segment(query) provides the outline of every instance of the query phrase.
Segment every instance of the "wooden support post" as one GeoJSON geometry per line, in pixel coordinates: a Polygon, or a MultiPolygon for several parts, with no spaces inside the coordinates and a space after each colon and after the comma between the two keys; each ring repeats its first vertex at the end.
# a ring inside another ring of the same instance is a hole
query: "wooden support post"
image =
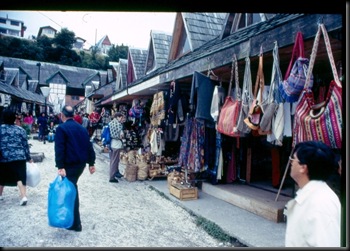
{"type": "Polygon", "coordinates": [[[246,183],[250,184],[251,172],[251,167],[252,149],[250,148],[248,148],[247,151],[246,169],[246,183]]]}

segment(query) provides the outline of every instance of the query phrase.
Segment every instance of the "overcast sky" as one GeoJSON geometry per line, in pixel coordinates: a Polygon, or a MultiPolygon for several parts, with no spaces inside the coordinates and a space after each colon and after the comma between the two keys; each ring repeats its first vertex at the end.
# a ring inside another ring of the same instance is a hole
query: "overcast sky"
{"type": "Polygon", "coordinates": [[[176,12],[110,12],[68,11],[64,12],[58,11],[0,11],[0,17],[6,17],[24,22],[27,29],[24,34],[26,38],[32,35],[37,36],[40,27],[45,26],[50,26],[59,31],[63,28],[67,28],[75,33],[76,37],[80,37],[86,40],[86,47],[89,47],[99,41],[104,36],[107,34],[112,44],[119,45],[123,44],[132,47],[148,49],[150,38],[150,30],[162,31],[172,35],[175,19],[176,12]]]}

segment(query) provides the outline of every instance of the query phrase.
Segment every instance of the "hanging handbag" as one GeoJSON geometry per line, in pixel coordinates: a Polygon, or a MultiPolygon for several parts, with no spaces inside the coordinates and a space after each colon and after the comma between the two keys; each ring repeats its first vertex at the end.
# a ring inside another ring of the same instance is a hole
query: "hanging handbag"
{"type": "Polygon", "coordinates": [[[253,130],[258,130],[260,126],[260,122],[263,114],[261,105],[262,103],[262,99],[264,91],[264,84],[263,63],[263,55],[261,50],[259,57],[259,64],[257,74],[254,91],[254,98],[249,110],[248,116],[244,119],[244,122],[253,130]],[[260,93],[258,96],[258,89],[260,89],[260,93]]]}
{"type": "Polygon", "coordinates": [[[308,69],[305,86],[301,94],[295,111],[293,133],[293,146],[300,142],[313,140],[323,142],[332,148],[336,148],[340,149],[342,145],[342,87],[336,68],[328,35],[324,24],[319,24],[310,59],[309,69],[308,69]],[[326,98],[323,102],[316,104],[312,89],[310,85],[311,77],[319,43],[321,32],[323,33],[324,40],[334,79],[330,83],[326,98]]]}
{"type": "Polygon", "coordinates": [[[228,94],[226,98],[223,106],[220,112],[217,127],[217,131],[228,136],[235,137],[241,136],[237,129],[237,122],[239,117],[239,113],[241,109],[241,94],[239,89],[238,76],[238,67],[236,55],[233,55],[233,59],[231,72],[231,76],[229,85],[228,94]],[[233,77],[235,74],[235,99],[231,96],[231,92],[233,77]]]}
{"type": "MultiPolygon", "coordinates": [[[[279,97],[279,93],[278,86],[282,79],[281,76],[281,72],[279,66],[278,47],[276,40],[273,51],[273,65],[272,69],[271,80],[268,96],[266,100],[261,104],[263,115],[260,122],[259,135],[267,135],[272,134],[272,122],[274,119],[279,105],[278,100],[281,104],[281,100],[279,97]]],[[[279,114],[279,121],[281,118],[281,113],[277,113],[279,114]]],[[[283,109],[283,103],[282,105],[282,111],[283,109]]]]}
{"type": "Polygon", "coordinates": [[[238,120],[237,124],[237,128],[239,132],[243,134],[247,134],[251,132],[251,128],[247,126],[247,125],[244,121],[244,119],[248,116],[249,108],[251,104],[253,96],[252,91],[252,85],[251,74],[250,61],[249,57],[246,57],[245,61],[246,61],[244,77],[243,84],[241,99],[242,100],[241,105],[241,109],[238,120]]]}
{"type": "MultiPolygon", "coordinates": [[[[280,92],[284,99],[288,102],[295,102],[298,100],[299,96],[305,85],[306,76],[307,70],[309,66],[309,61],[304,55],[304,44],[302,34],[301,32],[297,32],[296,38],[292,53],[292,55],[285,77],[285,79],[279,87],[280,92]],[[297,55],[299,51],[299,57],[297,55]]],[[[310,89],[313,84],[313,76],[311,76],[310,81],[310,89]]]]}

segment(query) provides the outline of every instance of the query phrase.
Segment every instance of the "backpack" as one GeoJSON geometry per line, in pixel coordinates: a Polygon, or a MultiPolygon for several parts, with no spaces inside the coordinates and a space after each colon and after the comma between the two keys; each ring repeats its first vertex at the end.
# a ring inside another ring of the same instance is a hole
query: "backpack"
{"type": "Polygon", "coordinates": [[[101,136],[102,142],[104,146],[106,145],[110,145],[111,143],[111,138],[112,140],[109,126],[108,124],[104,126],[102,131],[101,136]]]}

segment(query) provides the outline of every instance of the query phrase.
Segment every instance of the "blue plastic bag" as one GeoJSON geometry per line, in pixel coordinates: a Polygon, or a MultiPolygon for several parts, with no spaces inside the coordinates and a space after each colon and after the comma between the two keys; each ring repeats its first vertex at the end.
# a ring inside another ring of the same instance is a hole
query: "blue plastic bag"
{"type": "Polygon", "coordinates": [[[73,183],[65,177],[61,177],[59,174],[49,186],[48,197],[48,221],[50,226],[60,228],[68,228],[73,225],[74,217],[74,206],[76,195],[76,189],[73,183]]]}

